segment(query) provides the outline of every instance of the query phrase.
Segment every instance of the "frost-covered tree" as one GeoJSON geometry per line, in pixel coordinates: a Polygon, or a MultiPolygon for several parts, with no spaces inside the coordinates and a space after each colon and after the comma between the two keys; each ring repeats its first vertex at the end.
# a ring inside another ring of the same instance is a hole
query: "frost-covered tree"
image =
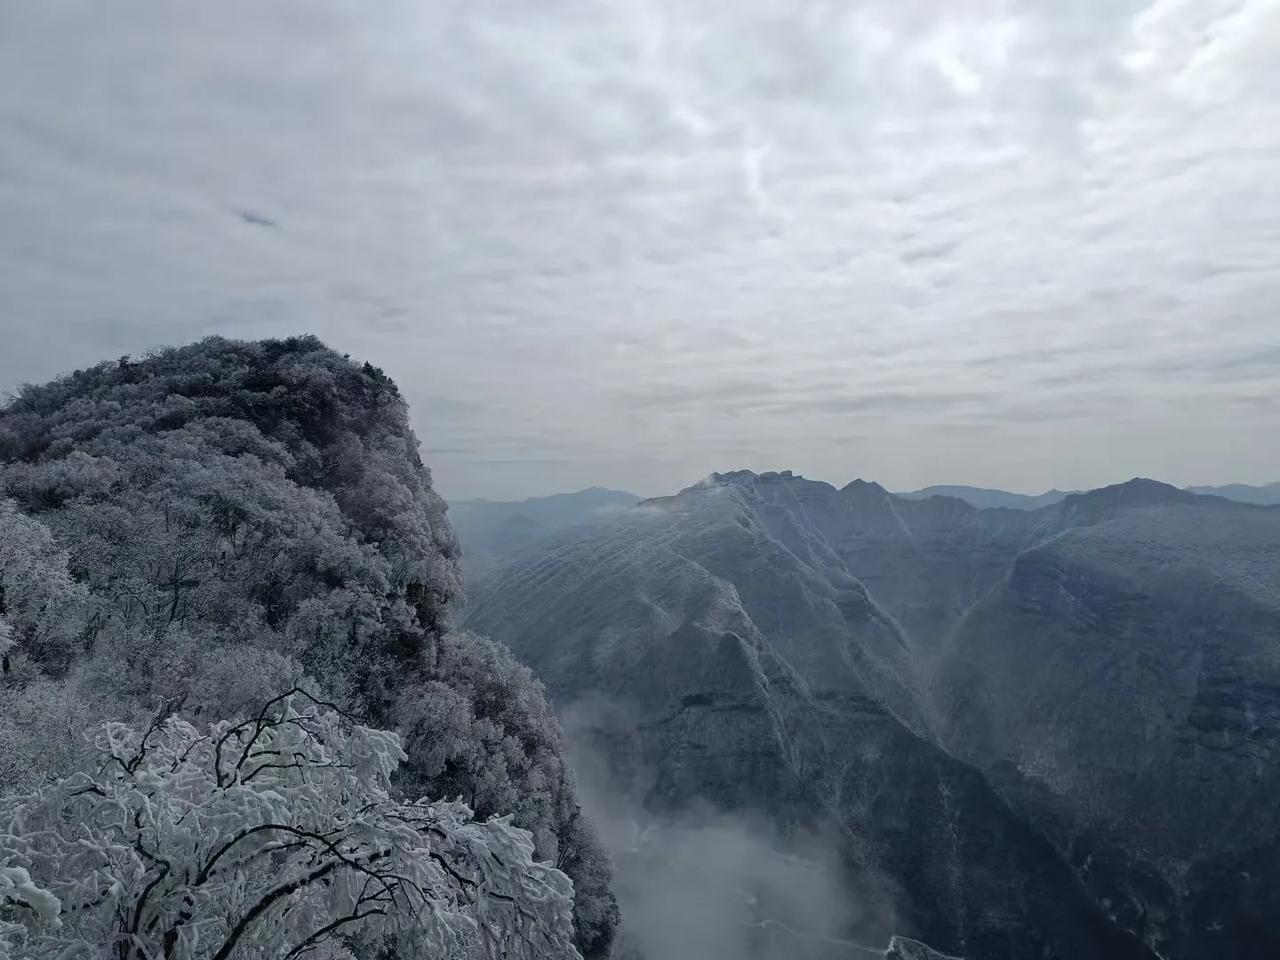
{"type": "Polygon", "coordinates": [[[0,499],[0,794],[10,793],[38,783],[45,776],[69,773],[83,758],[84,746],[79,735],[88,723],[89,708],[78,695],[74,684],[63,673],[83,632],[89,599],[86,589],[69,575],[67,557],[44,524],[22,513],[12,501],[0,499]]]}
{"type": "Polygon", "coordinates": [[[95,738],[101,761],[95,773],[79,773],[0,807],[0,956],[199,960],[369,955],[378,953],[439,958],[574,958],[571,883],[563,873],[533,859],[533,840],[506,817],[477,822],[464,802],[398,802],[390,796],[390,777],[405,756],[396,735],[355,724],[332,706],[296,689],[270,702],[248,720],[216,722],[203,730],[164,712],[143,730],[120,723],[104,723],[95,738]]]}
{"type": "MultiPolygon", "coordinates": [[[[196,723],[236,716],[250,704],[312,676],[329,698],[382,727],[402,729],[407,756],[395,786],[416,795],[463,796],[483,815],[509,814],[535,837],[537,856],[557,861],[578,809],[561,756],[560,733],[540,687],[501,650],[481,638],[449,632],[448,603],[460,593],[457,542],[419,453],[403,398],[385,373],[332,352],[312,336],[247,343],[215,338],[134,361],[124,357],[39,386],[26,386],[0,413],[0,498],[12,497],[22,514],[46,526],[65,555],[70,578],[89,594],[83,615],[43,648],[72,655],[67,684],[136,707],[164,698],[182,702],[182,715],[196,723]]],[[[577,872],[590,858],[564,861],[576,885],[582,952],[603,957],[608,939],[586,934],[589,916],[607,919],[616,913],[604,870],[577,872]]],[[[37,716],[50,701],[37,689],[20,694],[0,691],[37,716]]],[[[56,676],[66,664],[44,654],[39,664],[56,676]]],[[[42,649],[36,636],[23,648],[42,649]]]]}
{"type": "Polygon", "coordinates": [[[40,522],[22,514],[12,501],[0,499],[0,672],[7,674],[11,668],[11,655],[21,642],[23,654],[45,662],[60,663],[66,658],[68,648],[79,630],[87,595],[85,589],[69,576],[67,554],[56,545],[48,528],[40,522]]]}
{"type": "Polygon", "coordinates": [[[574,879],[577,944],[586,957],[608,957],[620,913],[610,889],[612,871],[600,841],[581,813],[564,759],[561,730],[539,681],[503,647],[485,637],[463,632],[450,632],[433,645],[433,658],[421,667],[419,680],[405,687],[392,717],[416,763],[402,769],[401,784],[410,793],[461,794],[482,817],[506,811],[532,830],[540,851],[574,879]]]}

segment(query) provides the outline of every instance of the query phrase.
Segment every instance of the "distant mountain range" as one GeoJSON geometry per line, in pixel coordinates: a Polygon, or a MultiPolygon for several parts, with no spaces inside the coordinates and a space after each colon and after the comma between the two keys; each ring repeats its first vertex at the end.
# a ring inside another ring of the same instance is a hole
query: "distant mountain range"
{"type": "Polygon", "coordinates": [[[777,830],[830,829],[863,915],[849,936],[868,944],[899,932],[956,955],[987,960],[1192,960],[1219,956],[1247,960],[1280,957],[1280,552],[1280,508],[1239,503],[1142,479],[1060,498],[1034,509],[979,509],[954,496],[907,499],[861,479],[839,488],[791,474],[736,471],[557,532],[472,580],[467,624],[507,644],[542,679],[558,706],[594,703],[590,733],[649,810],[714,808],[768,819],[777,830]]]}
{"type": "MultiPolygon", "coordinates": [[[[639,503],[643,498],[628,492],[595,486],[575,492],[511,501],[473,499],[450,502],[449,518],[463,548],[463,565],[468,574],[475,577],[514,554],[538,544],[562,529],[599,519],[612,511],[639,503]]],[[[938,496],[957,498],[979,509],[1002,508],[1034,510],[1057,503],[1079,492],[1054,489],[1035,495],[961,485],[935,485],[913,491],[894,493],[895,497],[916,501],[938,496]]],[[[1280,504],[1280,482],[1258,486],[1239,484],[1182,488],[1197,494],[1218,496],[1239,502],[1268,505],[1280,504]]]]}
{"type": "MultiPolygon", "coordinates": [[[[919,500],[934,496],[955,497],[982,509],[1003,507],[1012,509],[1033,510],[1060,502],[1068,496],[1082,491],[1063,491],[1055,489],[1036,495],[1019,494],[1001,490],[960,485],[934,485],[914,491],[896,493],[895,496],[912,500],[919,500]]],[[[1193,486],[1182,488],[1197,494],[1218,496],[1239,502],[1266,505],[1280,504],[1280,482],[1263,485],[1230,484],[1221,486],[1193,486]]]]}
{"type": "Polygon", "coordinates": [[[597,518],[611,510],[630,506],[642,499],[634,494],[598,487],[591,487],[580,491],[515,501],[493,501],[482,499],[456,501],[449,503],[449,518],[463,548],[463,565],[469,576],[480,573],[497,561],[536,543],[562,529],[597,518]]]}
{"type": "Polygon", "coordinates": [[[921,500],[936,496],[954,497],[981,509],[1004,508],[1031,510],[1057,503],[1074,491],[1064,491],[1053,489],[1038,495],[1019,494],[1001,490],[960,485],[934,485],[914,491],[894,493],[895,496],[911,500],[921,500]]]}
{"type": "Polygon", "coordinates": [[[1184,488],[1198,494],[1214,495],[1241,502],[1265,505],[1280,505],[1280,481],[1258,486],[1239,484],[1231,484],[1220,486],[1195,486],[1184,488]]]}

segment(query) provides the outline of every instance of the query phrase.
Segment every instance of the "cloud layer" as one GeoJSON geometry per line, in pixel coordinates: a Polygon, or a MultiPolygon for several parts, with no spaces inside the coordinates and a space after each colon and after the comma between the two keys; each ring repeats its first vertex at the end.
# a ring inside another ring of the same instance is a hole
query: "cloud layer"
{"type": "Polygon", "coordinates": [[[1274,0],[1006,0],[716,3],[667,0],[348,4],[336,3],[102,4],[49,1],[0,10],[0,387],[208,333],[249,336],[309,331],[385,367],[403,386],[438,480],[448,496],[523,496],[595,483],[663,493],[716,469],[789,467],[839,482],[860,474],[903,489],[946,480],[1028,489],[1091,486],[1141,473],[1179,482],[1259,481],[1280,477],[1280,55],[1280,5],[1274,0]]]}

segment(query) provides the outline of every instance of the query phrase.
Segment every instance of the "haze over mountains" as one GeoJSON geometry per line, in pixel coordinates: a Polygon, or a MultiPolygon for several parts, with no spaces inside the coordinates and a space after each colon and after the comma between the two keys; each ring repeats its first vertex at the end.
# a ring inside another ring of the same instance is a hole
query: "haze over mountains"
{"type": "Polygon", "coordinates": [[[1276,846],[1280,784],[1280,511],[1137,479],[1032,509],[980,509],[954,497],[903,498],[863,480],[838,488],[790,474],[737,471],[559,533],[472,582],[467,623],[505,643],[542,678],[561,711],[591,704],[582,733],[611,764],[613,776],[649,809],[678,813],[700,804],[761,818],[782,837],[833,829],[850,895],[868,908],[848,924],[853,938],[874,944],[890,931],[917,937],[942,950],[981,958],[1273,957],[1280,948],[1280,850],[1276,846]]]}
{"type": "Polygon", "coordinates": [[[449,503],[450,519],[455,531],[466,546],[463,562],[468,573],[481,571],[499,558],[528,546],[565,527],[590,520],[609,510],[632,505],[642,499],[634,494],[597,487],[592,487],[578,492],[531,498],[521,501],[495,501],[483,499],[459,500],[449,503]]]}
{"type": "Polygon", "coordinates": [[[1268,505],[1280,504],[1280,481],[1258,486],[1242,484],[1230,484],[1219,486],[1194,486],[1185,488],[1195,493],[1221,496],[1235,501],[1268,505]]]}

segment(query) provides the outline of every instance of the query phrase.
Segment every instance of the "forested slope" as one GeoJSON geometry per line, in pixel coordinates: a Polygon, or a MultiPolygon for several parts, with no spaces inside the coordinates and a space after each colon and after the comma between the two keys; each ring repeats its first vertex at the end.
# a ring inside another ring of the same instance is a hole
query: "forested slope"
{"type": "Polygon", "coordinates": [[[139,723],[159,705],[196,724],[243,716],[282,691],[301,684],[372,724],[399,732],[406,755],[392,786],[403,796],[462,797],[480,819],[504,813],[533,834],[538,856],[552,861],[575,880],[577,944],[586,956],[605,956],[616,920],[605,859],[577,807],[557,728],[539,685],[502,647],[448,627],[447,604],[461,592],[457,543],[409,425],[406,405],[391,380],[375,367],[340,356],[310,337],[252,343],[213,339],[134,361],[124,357],[21,392],[0,411],[0,585],[0,647],[4,654],[0,701],[0,777],[9,793],[70,772],[87,761],[92,747],[78,734],[103,717],[139,723]]]}

